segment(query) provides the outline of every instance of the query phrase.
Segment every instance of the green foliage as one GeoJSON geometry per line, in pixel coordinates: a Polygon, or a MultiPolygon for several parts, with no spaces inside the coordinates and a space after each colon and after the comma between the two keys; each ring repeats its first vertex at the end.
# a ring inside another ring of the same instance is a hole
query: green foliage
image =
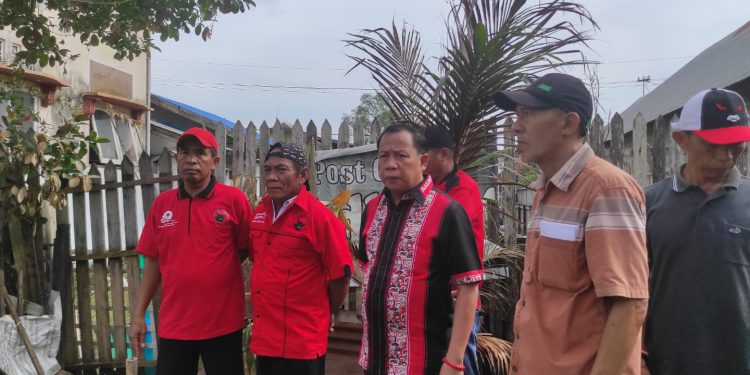
{"type": "MultiPolygon", "coordinates": [[[[22,97],[26,94],[33,94],[33,90],[17,82],[5,82],[0,85],[0,102],[8,102],[7,114],[2,116],[1,123],[4,129],[0,134],[0,209],[9,215],[18,216],[24,224],[35,226],[46,221],[41,214],[42,202],[46,201],[55,208],[63,208],[66,204],[63,182],[72,188],[81,184],[86,191],[91,188],[91,177],[87,176],[84,160],[91,144],[109,141],[94,134],[85,135],[81,129],[88,126],[88,116],[77,116],[54,129],[43,121],[37,114],[25,105],[22,97]],[[39,125],[39,131],[35,131],[30,125],[31,120],[39,125]],[[75,122],[85,118],[86,123],[75,122]]],[[[60,98],[57,107],[65,109],[66,105],[60,98]]]]}
{"type": "Polygon", "coordinates": [[[65,47],[63,35],[74,36],[87,46],[107,45],[115,50],[114,58],[120,60],[127,58],[131,60],[155,47],[153,37],[158,34],[160,41],[179,40],[180,34],[192,32],[206,40],[211,37],[212,30],[217,14],[240,13],[255,5],[253,0],[24,0],[2,1],[0,8],[0,29],[10,27],[16,32],[25,50],[17,54],[15,63],[23,64],[56,65],[76,57],[65,47]]]}
{"type": "Polygon", "coordinates": [[[347,114],[342,115],[341,125],[346,124],[351,127],[355,124],[364,124],[367,128],[376,118],[381,125],[389,123],[391,119],[391,113],[383,97],[376,93],[366,93],[361,95],[359,104],[347,114]]]}

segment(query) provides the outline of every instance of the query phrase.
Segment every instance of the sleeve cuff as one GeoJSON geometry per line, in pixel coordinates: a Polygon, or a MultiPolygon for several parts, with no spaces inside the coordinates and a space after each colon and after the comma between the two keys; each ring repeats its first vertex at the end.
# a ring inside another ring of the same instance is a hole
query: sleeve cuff
{"type": "Polygon", "coordinates": [[[459,285],[472,284],[481,282],[485,280],[485,274],[483,270],[474,270],[476,271],[471,271],[455,275],[450,278],[450,285],[459,285]]]}
{"type": "Polygon", "coordinates": [[[603,287],[599,288],[595,287],[595,293],[598,298],[609,297],[621,297],[635,299],[648,299],[649,296],[647,288],[632,288],[624,287],[613,286],[609,287],[603,287]]]}

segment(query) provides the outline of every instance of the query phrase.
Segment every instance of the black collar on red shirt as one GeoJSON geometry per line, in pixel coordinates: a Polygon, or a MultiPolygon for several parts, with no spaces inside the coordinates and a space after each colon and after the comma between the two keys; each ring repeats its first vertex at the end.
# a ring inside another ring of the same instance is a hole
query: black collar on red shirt
{"type": "MultiPolygon", "coordinates": [[[[417,185],[413,188],[409,190],[402,195],[402,201],[412,199],[414,199],[417,203],[422,204],[425,200],[427,195],[432,188],[433,183],[431,177],[425,175],[422,181],[417,185]]],[[[383,188],[383,195],[388,199],[388,203],[392,205],[391,192],[387,188],[383,188]]]]}
{"type": "Polygon", "coordinates": [[[444,188],[446,193],[453,188],[459,185],[460,180],[457,175],[459,169],[457,165],[454,165],[454,167],[439,184],[445,184],[444,188]]]}
{"type": "MultiPolygon", "coordinates": [[[[207,198],[211,197],[216,184],[216,180],[215,176],[211,175],[210,177],[210,181],[207,187],[197,194],[196,197],[207,198]]],[[[178,182],[178,199],[190,198],[190,195],[185,188],[183,180],[180,179],[178,182]]]]}

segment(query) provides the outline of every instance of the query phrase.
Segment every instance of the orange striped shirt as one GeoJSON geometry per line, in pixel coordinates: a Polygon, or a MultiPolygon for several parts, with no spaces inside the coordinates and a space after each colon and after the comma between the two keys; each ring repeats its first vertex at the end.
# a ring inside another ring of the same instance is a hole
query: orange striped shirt
{"type": "MultiPolygon", "coordinates": [[[[648,272],[645,227],[645,201],[642,189],[628,174],[596,156],[588,145],[584,145],[551,179],[540,178],[535,184],[536,193],[533,203],[527,238],[521,295],[516,307],[514,329],[516,338],[513,349],[512,368],[514,374],[530,374],[581,375],[590,373],[595,359],[609,311],[602,297],[648,298],[648,272]]],[[[633,349],[625,374],[640,374],[640,338],[633,349]]]]}

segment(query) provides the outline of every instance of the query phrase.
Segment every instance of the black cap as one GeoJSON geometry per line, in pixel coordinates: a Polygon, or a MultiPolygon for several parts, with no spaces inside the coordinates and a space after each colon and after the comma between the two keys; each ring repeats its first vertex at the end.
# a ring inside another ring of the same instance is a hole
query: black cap
{"type": "Polygon", "coordinates": [[[581,120],[581,126],[584,127],[591,119],[593,108],[592,99],[590,93],[581,80],[570,75],[559,73],[550,73],[536,80],[524,89],[512,91],[502,91],[495,94],[493,98],[498,108],[508,111],[515,111],[518,104],[534,108],[559,108],[564,111],[577,113],[581,120]]]}
{"type": "Polygon", "coordinates": [[[454,142],[453,138],[447,130],[441,127],[437,126],[427,126],[424,131],[425,143],[425,149],[438,148],[447,148],[453,150],[454,148],[454,142]]]}

